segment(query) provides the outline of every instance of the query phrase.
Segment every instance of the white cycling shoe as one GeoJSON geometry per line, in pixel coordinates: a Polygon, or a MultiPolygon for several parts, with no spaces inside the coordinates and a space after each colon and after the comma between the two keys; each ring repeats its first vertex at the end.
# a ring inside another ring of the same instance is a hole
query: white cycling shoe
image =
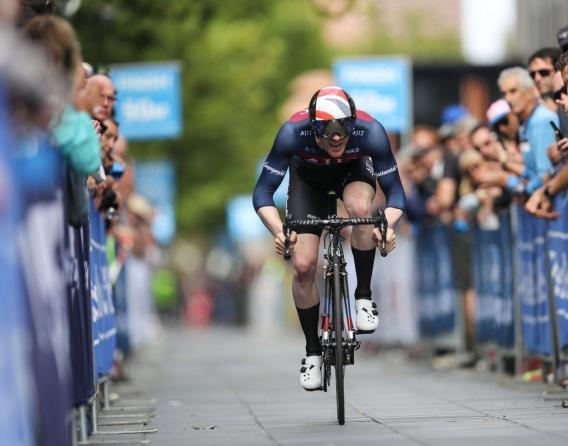
{"type": "Polygon", "coordinates": [[[323,360],[322,356],[307,356],[301,362],[302,366],[300,370],[300,384],[305,390],[310,391],[319,390],[322,385],[322,368],[323,360]]]}
{"type": "Polygon", "coordinates": [[[360,333],[370,333],[374,332],[377,328],[379,324],[379,317],[376,304],[372,300],[366,299],[355,299],[356,315],[356,324],[357,328],[360,333]]]}

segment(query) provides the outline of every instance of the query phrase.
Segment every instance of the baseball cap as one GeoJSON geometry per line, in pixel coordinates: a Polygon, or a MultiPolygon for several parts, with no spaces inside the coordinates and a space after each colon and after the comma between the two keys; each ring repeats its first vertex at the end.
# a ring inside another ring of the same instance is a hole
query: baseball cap
{"type": "Polygon", "coordinates": [[[511,112],[511,108],[505,99],[499,99],[491,104],[487,111],[487,119],[491,126],[493,126],[499,121],[503,118],[509,113],[511,112]]]}

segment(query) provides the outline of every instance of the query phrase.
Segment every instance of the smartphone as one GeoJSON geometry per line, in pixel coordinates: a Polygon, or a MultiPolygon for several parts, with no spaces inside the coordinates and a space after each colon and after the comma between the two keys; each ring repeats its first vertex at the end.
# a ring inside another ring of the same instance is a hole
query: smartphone
{"type": "Polygon", "coordinates": [[[556,141],[558,141],[564,138],[564,136],[554,121],[549,121],[550,124],[554,131],[556,139],[556,141]]]}

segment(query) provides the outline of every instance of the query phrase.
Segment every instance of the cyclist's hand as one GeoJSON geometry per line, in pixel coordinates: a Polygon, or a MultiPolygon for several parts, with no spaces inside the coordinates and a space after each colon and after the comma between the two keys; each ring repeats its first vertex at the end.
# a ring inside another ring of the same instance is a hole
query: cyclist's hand
{"type": "MultiPolygon", "coordinates": [[[[285,243],[285,235],[283,231],[282,231],[277,234],[275,241],[275,250],[278,255],[284,255],[285,243]]],[[[295,231],[291,231],[289,243],[290,253],[293,253],[295,245],[297,241],[297,234],[295,231]]]]}
{"type": "MultiPolygon", "coordinates": [[[[392,228],[387,228],[386,237],[386,250],[387,254],[391,252],[396,246],[396,236],[392,228]]],[[[380,250],[382,245],[380,240],[382,240],[380,231],[378,228],[374,228],[373,233],[373,240],[376,244],[377,248],[380,250]]]]}

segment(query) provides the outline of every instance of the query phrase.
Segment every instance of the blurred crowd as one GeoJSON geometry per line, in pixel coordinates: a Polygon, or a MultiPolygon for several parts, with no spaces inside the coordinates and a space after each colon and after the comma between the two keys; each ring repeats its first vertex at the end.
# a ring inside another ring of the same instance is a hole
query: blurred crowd
{"type": "MultiPolygon", "coordinates": [[[[58,153],[61,173],[64,183],[65,217],[68,225],[78,227],[89,223],[89,206],[93,205],[103,218],[107,237],[107,253],[111,285],[115,285],[127,260],[131,258],[133,266],[137,260],[142,266],[131,268],[149,276],[157,248],[150,229],[155,211],[149,202],[135,192],[134,164],[128,153],[128,142],[120,133],[120,123],[116,120],[114,107],[117,101],[117,91],[107,72],[84,60],[76,33],[70,23],[56,14],[56,3],[49,0],[2,0],[0,4],[0,91],[4,96],[12,139],[11,154],[22,159],[31,153],[54,150],[58,153]]],[[[149,278],[145,291],[150,296],[149,278]]]]}
{"type": "Polygon", "coordinates": [[[547,219],[559,218],[561,210],[554,209],[552,198],[568,188],[568,117],[568,26],[558,31],[558,47],[542,48],[535,51],[526,61],[526,65],[511,67],[503,70],[496,81],[502,97],[491,104],[482,120],[473,116],[461,105],[449,105],[443,109],[439,128],[422,125],[415,126],[411,145],[398,152],[399,165],[408,198],[408,220],[427,225],[447,224],[450,228],[455,287],[463,292],[466,324],[466,344],[471,349],[474,342],[474,322],[475,296],[472,276],[471,255],[471,228],[474,224],[485,230],[496,230],[499,226],[498,213],[514,202],[536,217],[547,219]]]}

